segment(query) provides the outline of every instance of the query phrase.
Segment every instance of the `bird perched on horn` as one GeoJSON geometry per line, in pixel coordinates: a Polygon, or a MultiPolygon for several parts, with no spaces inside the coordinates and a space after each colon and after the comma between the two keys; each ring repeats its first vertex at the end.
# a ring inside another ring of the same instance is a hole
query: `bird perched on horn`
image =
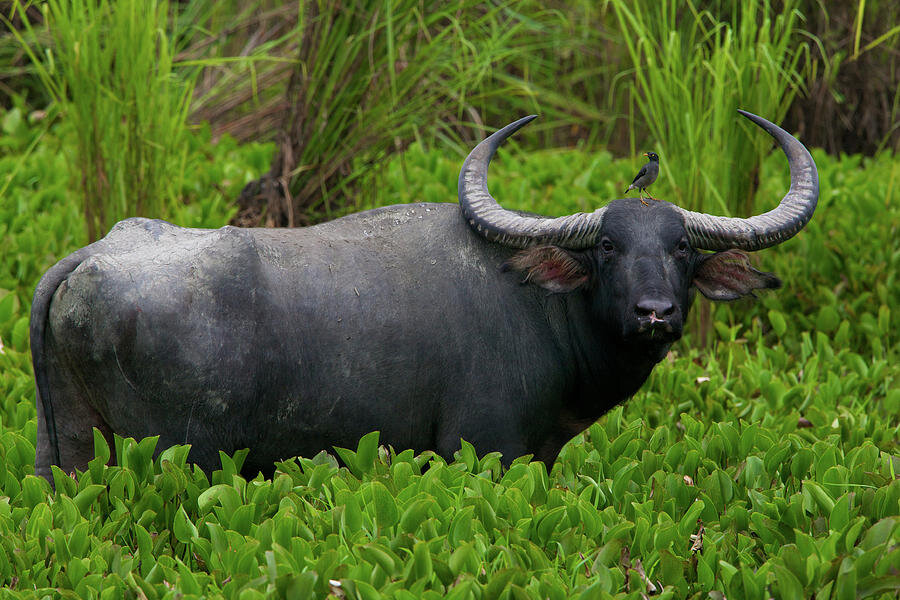
{"type": "MultiPolygon", "coordinates": [[[[633,189],[639,189],[641,202],[645,205],[648,205],[643,199],[643,194],[646,188],[656,180],[659,172],[659,158],[657,154],[653,152],[648,152],[643,155],[648,157],[648,161],[640,170],[629,187],[625,191],[625,193],[633,189]]],[[[648,191],[648,197],[652,199],[648,191]]]]}

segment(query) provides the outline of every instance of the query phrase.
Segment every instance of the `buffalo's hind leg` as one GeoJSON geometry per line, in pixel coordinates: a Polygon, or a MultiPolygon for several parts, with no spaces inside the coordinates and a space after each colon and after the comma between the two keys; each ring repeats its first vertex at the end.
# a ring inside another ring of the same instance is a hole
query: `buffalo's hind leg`
{"type": "MultiPolygon", "coordinates": [[[[66,386],[68,394],[57,394],[52,398],[59,456],[59,466],[62,471],[68,474],[77,470],[86,470],[88,464],[94,457],[94,445],[93,428],[97,428],[104,436],[111,450],[115,445],[112,431],[97,411],[72,390],[70,386],[66,386]]],[[[43,477],[53,484],[51,465],[56,463],[56,452],[52,445],[48,431],[48,424],[39,391],[36,404],[37,412],[37,422],[35,474],[43,477]]]]}

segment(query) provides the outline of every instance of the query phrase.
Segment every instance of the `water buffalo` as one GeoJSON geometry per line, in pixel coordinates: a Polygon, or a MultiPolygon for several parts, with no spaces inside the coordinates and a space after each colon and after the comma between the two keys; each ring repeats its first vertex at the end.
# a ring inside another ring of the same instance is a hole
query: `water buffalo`
{"type": "Polygon", "coordinates": [[[51,464],[82,470],[93,456],[92,429],[136,437],[160,435],[160,446],[191,443],[190,459],[207,470],[218,466],[217,452],[251,448],[244,470],[271,472],[274,461],[338,446],[353,447],[362,434],[380,429],[382,442],[398,448],[431,449],[449,458],[464,437],[481,453],[498,450],[506,461],[527,453],[551,464],[564,444],[609,409],[634,394],[680,334],[695,288],[712,300],[730,300],[781,285],[776,276],[754,270],[743,253],[774,245],[795,235],[812,217],[819,193],[815,163],[800,142],[763,118],[743,113],[778,141],[790,162],[791,188],[775,210],[743,220],[690,212],[665,202],[619,199],[593,212],[549,219],[505,210],[488,193],[487,167],[499,144],[533,117],[517,121],[482,141],[465,160],[459,178],[459,204],[410,204],[374,209],[304,229],[185,229],[161,221],[138,218],[121,221],[102,239],[62,259],[43,276],[35,291],[30,332],[37,392],[38,422],[36,472],[48,478],[51,464]]]}

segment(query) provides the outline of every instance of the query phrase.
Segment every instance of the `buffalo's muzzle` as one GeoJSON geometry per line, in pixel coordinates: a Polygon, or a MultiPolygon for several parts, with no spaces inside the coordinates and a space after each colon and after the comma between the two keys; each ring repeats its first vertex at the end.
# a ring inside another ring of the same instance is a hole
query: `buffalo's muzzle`
{"type": "Polygon", "coordinates": [[[634,316],[637,323],[636,334],[654,334],[661,333],[680,337],[681,325],[680,312],[673,302],[669,300],[656,298],[646,298],[637,302],[634,308],[634,316]]]}

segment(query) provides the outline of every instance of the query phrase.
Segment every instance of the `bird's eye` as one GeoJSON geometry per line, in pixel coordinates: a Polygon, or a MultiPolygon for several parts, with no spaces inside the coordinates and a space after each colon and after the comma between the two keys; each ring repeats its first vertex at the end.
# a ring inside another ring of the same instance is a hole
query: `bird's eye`
{"type": "Polygon", "coordinates": [[[601,250],[606,253],[612,253],[615,249],[615,245],[607,238],[603,238],[600,243],[601,250]]]}

